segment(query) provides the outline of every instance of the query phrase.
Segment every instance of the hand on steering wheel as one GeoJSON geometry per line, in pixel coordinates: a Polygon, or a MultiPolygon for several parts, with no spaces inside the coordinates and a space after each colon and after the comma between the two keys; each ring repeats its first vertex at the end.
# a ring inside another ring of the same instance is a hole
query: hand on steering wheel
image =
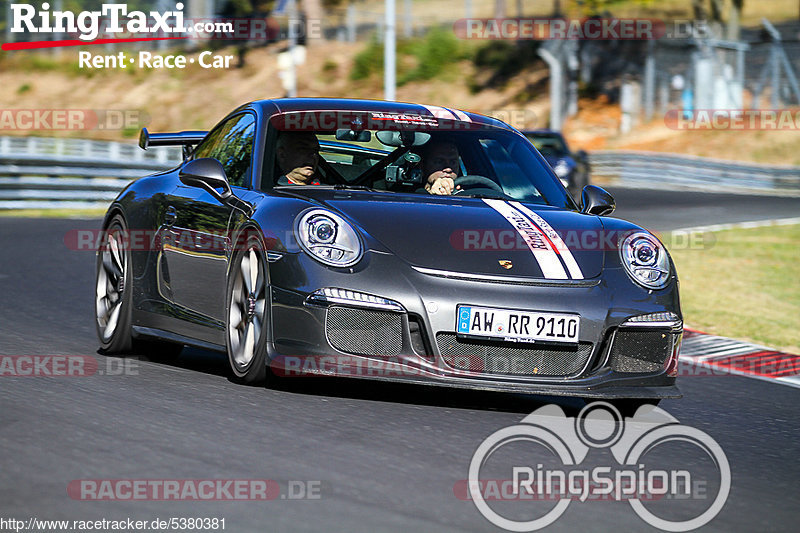
{"type": "Polygon", "coordinates": [[[463,176],[455,177],[454,184],[458,190],[452,194],[458,194],[466,188],[473,186],[488,188],[505,196],[505,192],[502,187],[492,180],[486,177],[478,175],[467,175],[463,176]]]}
{"type": "Polygon", "coordinates": [[[448,195],[453,194],[456,187],[455,183],[456,175],[450,168],[448,168],[432,173],[428,178],[425,189],[431,194],[440,195],[448,195]]]}

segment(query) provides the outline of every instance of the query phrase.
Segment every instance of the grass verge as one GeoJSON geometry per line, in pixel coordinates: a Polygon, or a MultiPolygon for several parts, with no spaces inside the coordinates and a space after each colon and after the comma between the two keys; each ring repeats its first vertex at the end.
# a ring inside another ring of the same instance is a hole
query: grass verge
{"type": "Polygon", "coordinates": [[[8,210],[0,210],[0,217],[21,218],[74,218],[78,219],[91,218],[102,218],[107,209],[10,209],[8,210]]]}
{"type": "Polygon", "coordinates": [[[686,325],[710,333],[753,342],[800,355],[800,247],[800,225],[786,225],[715,232],[702,249],[683,248],[670,250],[676,265],[681,285],[682,308],[686,325]]]}

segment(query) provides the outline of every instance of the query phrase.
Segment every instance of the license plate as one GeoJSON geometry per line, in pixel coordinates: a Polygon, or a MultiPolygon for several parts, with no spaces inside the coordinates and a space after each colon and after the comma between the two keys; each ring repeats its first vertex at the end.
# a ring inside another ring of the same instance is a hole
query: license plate
{"type": "Polygon", "coordinates": [[[580,316],[572,314],[551,313],[468,306],[457,306],[457,334],[463,336],[489,337],[500,340],[518,342],[529,342],[544,341],[564,343],[577,343],[579,338],[580,316]]]}

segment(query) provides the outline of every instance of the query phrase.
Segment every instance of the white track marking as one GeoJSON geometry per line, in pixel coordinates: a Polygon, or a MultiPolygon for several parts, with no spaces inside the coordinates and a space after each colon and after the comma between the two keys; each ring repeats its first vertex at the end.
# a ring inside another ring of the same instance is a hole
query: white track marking
{"type": "Polygon", "coordinates": [[[744,229],[773,226],[800,224],[800,217],[799,217],[738,222],[689,227],[672,230],[671,233],[675,233],[682,234],[711,232],[735,229],[744,229]]]}

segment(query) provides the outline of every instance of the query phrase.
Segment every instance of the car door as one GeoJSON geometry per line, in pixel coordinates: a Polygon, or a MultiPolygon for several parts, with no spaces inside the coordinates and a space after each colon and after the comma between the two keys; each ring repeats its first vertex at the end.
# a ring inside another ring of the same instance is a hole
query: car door
{"type": "MultiPolygon", "coordinates": [[[[163,281],[169,288],[170,297],[183,319],[218,329],[224,325],[226,275],[228,255],[231,250],[229,227],[234,208],[220,202],[205,190],[180,184],[169,197],[167,212],[172,221],[165,233],[163,281]]],[[[234,193],[240,196],[251,182],[256,119],[252,113],[245,112],[230,117],[218,125],[194,151],[192,159],[207,157],[216,158],[222,165],[234,193]]]]}

